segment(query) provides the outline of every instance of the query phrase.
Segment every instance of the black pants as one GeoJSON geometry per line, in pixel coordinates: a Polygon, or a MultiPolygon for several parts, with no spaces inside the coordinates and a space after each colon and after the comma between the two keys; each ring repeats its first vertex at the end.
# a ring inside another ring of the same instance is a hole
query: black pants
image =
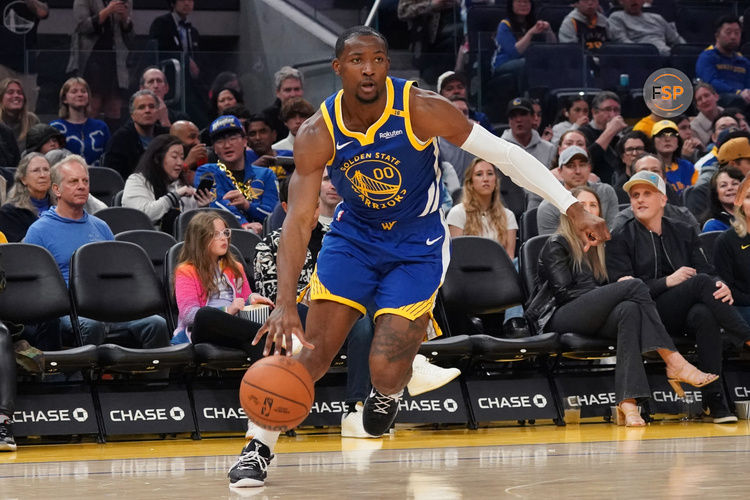
{"type": "MultiPolygon", "coordinates": [[[[750,338],[750,328],[733,306],[715,299],[712,294],[716,291],[716,278],[701,273],[670,289],[658,296],[655,301],[663,323],[669,333],[675,336],[682,335],[686,332],[695,337],[698,351],[698,368],[706,372],[720,374],[722,369],[722,340],[720,327],[724,329],[732,342],[739,347],[750,338]]],[[[722,393],[720,380],[703,387],[703,394],[722,393]]]]}
{"type": "Polygon", "coordinates": [[[15,407],[16,383],[16,365],[13,340],[7,328],[0,322],[0,413],[12,418],[15,407]]]}
{"type": "Polygon", "coordinates": [[[261,325],[257,323],[232,315],[213,307],[202,307],[196,313],[191,333],[192,344],[205,342],[233,348],[241,349],[247,352],[253,361],[261,358],[265,341],[265,337],[257,346],[252,346],[252,341],[261,325]]]}
{"type": "Polygon", "coordinates": [[[615,392],[617,402],[630,398],[643,399],[650,397],[650,390],[641,354],[661,348],[672,350],[676,349],[660,319],[656,306],[650,295],[648,287],[639,279],[631,279],[606,285],[592,290],[565,304],[556,310],[548,325],[549,331],[572,332],[586,335],[617,339],[617,362],[615,372],[615,392]]]}

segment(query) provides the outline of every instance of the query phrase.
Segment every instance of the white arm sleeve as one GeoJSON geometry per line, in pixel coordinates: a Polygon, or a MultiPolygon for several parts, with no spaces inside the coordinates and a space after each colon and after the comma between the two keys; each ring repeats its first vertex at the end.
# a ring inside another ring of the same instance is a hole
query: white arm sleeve
{"type": "Polygon", "coordinates": [[[561,213],[565,213],[570,206],[577,201],[562,185],[543,164],[519,147],[492,134],[480,125],[475,123],[471,132],[464,143],[460,147],[464,150],[493,164],[512,179],[514,183],[545,198],[559,209],[561,213]]]}

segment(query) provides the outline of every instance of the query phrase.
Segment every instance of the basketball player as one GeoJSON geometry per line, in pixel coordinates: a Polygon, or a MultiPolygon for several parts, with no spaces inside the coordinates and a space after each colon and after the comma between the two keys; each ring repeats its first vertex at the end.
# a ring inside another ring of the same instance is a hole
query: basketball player
{"type": "MultiPolygon", "coordinates": [[[[318,111],[301,126],[294,142],[296,169],[289,186],[289,203],[278,252],[278,291],[276,308],[253,341],[257,344],[266,332],[265,355],[275,342],[277,355],[283,343],[290,345],[294,333],[305,347],[298,358],[316,381],[325,374],[353,324],[368,309],[374,312],[375,328],[369,359],[373,390],[364,405],[363,418],[364,430],[375,437],[387,432],[393,423],[404,388],[411,375],[411,364],[424,338],[439,286],[444,278],[449,259],[450,236],[440,211],[440,174],[435,137],[439,136],[500,168],[518,184],[548,199],[569,216],[585,240],[596,246],[610,237],[604,221],[587,213],[542,164],[521,149],[493,135],[480,126],[469,122],[449,101],[435,93],[414,88],[413,83],[387,76],[389,68],[388,45],[382,34],[368,27],[351,27],[337,39],[333,69],[341,79],[343,90],[325,100],[318,111]],[[324,172],[329,176],[343,200],[336,209],[330,232],[326,235],[311,282],[307,330],[303,333],[295,302],[297,281],[302,267],[324,172]]],[[[238,462],[228,472],[231,486],[263,486],[279,433],[261,429],[243,450],[238,462]]]]}

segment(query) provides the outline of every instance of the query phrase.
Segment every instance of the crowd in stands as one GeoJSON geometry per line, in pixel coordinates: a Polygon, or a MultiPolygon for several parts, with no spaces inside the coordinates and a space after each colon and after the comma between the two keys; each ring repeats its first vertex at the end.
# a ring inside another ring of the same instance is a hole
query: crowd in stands
{"type": "MultiPolygon", "coordinates": [[[[513,260],[530,236],[549,235],[539,261],[538,289],[529,297],[525,315],[519,310],[504,315],[531,334],[569,329],[594,336],[617,338],[616,394],[623,424],[644,425],[634,406],[650,394],[640,355],[656,350],[676,388],[683,382],[702,387],[708,411],[717,424],[735,418],[715,378],[722,370],[722,333],[738,347],[750,341],[750,280],[745,253],[750,206],[750,131],[746,118],[750,97],[750,61],[739,52],[743,32],[740,17],[723,15],[714,20],[714,39],[695,59],[694,103],[682,116],[667,118],[652,113],[624,117],[622,89],[584,90],[560,98],[555,109],[544,109],[551,100],[530,95],[524,54],[536,43],[578,43],[593,53],[608,44],[652,44],[663,57],[686,40],[653,8],[660,0],[575,1],[555,32],[550,22],[537,17],[538,0],[507,0],[507,15],[498,20],[491,74],[509,82],[514,93],[498,114],[477,108],[471,88],[474,76],[454,42],[463,32],[460,11],[486,2],[400,0],[396,14],[411,26],[416,66],[424,80],[468,118],[530,153],[548,168],[585,207],[605,220],[614,238],[605,248],[585,249],[556,207],[514,185],[494,166],[439,138],[442,204],[452,236],[474,235],[495,240],[513,260]],[[670,337],[686,331],[696,339],[700,358],[696,368],[681,357],[670,337]],[[702,248],[699,232],[722,231],[715,248],[702,248]],[[507,126],[490,121],[489,114],[506,116],[507,126]]],[[[101,345],[113,331],[127,331],[141,348],[159,347],[200,338],[249,350],[248,322],[235,316],[246,303],[273,305],[276,287],[275,257],[287,202],[295,137],[303,121],[314,114],[317,104],[304,100],[304,75],[297,69],[285,65],[274,74],[275,98],[270,105],[246,98],[236,73],[220,72],[206,92],[198,56],[199,33],[188,21],[194,1],[174,0],[171,12],[154,20],[150,34],[162,50],[186,52],[190,64],[184,83],[187,113],[168,106],[169,78],[156,66],[142,71],[138,90],[128,96],[122,45],[133,29],[131,1],[116,0],[96,8],[101,2],[76,0],[69,69],[72,76],[60,87],[58,118],[41,124],[28,98],[33,84],[4,50],[0,67],[8,76],[0,82],[0,232],[7,241],[41,245],[50,251],[67,282],[70,257],[83,244],[114,239],[111,229],[94,214],[108,206],[90,194],[91,169],[113,169],[123,181],[118,204],[144,212],[156,230],[173,233],[181,213],[209,206],[230,215],[236,225],[213,213],[194,217],[187,228],[175,280],[180,323],[173,333],[159,315],[113,325],[83,318],[83,342],[101,345]],[[233,226],[260,236],[251,276],[228,250],[233,226]],[[119,117],[126,101],[129,118],[119,117]]],[[[348,343],[350,364],[347,419],[366,396],[367,360],[373,320],[365,315],[353,329],[348,343]]],[[[320,210],[298,288],[304,291],[339,197],[326,176],[321,185],[320,210]]],[[[75,345],[70,320],[62,319],[13,331],[38,349],[52,350],[75,345]]],[[[413,372],[426,378],[455,377],[417,358],[413,372]]],[[[0,431],[13,410],[0,384],[0,431]]],[[[0,329],[0,352],[12,347],[9,330],[0,329]]],[[[36,22],[49,14],[44,2],[25,2],[36,6],[36,22]]],[[[344,434],[356,435],[360,428],[349,421],[344,434]]],[[[430,385],[416,378],[410,392],[430,385]]]]}

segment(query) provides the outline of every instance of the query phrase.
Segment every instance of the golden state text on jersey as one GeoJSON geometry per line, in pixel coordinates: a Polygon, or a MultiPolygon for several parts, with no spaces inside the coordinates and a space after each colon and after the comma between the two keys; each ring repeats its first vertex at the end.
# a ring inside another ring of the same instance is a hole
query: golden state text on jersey
{"type": "Polygon", "coordinates": [[[342,106],[343,90],[327,98],[321,105],[322,114],[333,140],[334,154],[327,166],[330,178],[336,189],[343,199],[344,207],[365,221],[386,221],[391,222],[425,216],[438,210],[440,198],[440,171],[437,161],[438,154],[436,142],[432,138],[425,142],[418,139],[412,131],[409,113],[409,93],[413,82],[389,77],[386,81],[386,105],[381,117],[364,133],[349,131],[343,121],[342,106]]]}

